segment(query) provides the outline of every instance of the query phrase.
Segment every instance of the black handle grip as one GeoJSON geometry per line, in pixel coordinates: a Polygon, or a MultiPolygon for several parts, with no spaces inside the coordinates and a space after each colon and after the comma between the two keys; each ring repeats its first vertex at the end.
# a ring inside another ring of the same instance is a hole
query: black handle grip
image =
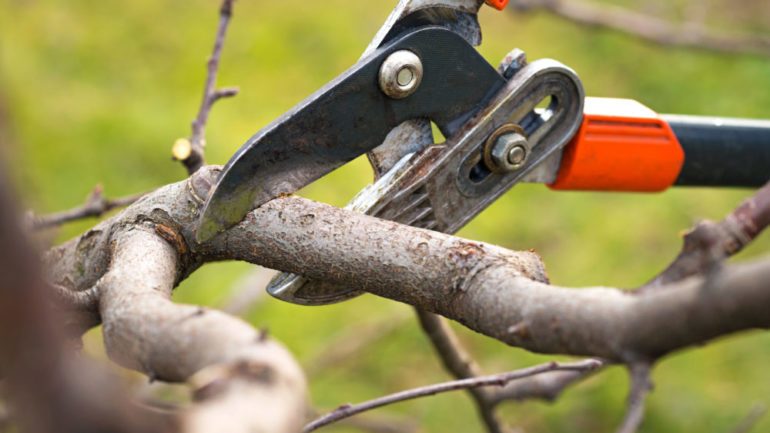
{"type": "Polygon", "coordinates": [[[675,115],[662,115],[673,130],[685,153],[684,165],[675,184],[682,186],[760,187],[770,180],[770,121],[675,115]]]}

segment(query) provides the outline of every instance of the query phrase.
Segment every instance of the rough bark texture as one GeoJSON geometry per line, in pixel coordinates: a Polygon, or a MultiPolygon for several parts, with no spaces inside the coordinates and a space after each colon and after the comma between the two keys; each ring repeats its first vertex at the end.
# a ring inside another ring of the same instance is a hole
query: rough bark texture
{"type": "Polygon", "coordinates": [[[11,420],[21,431],[35,433],[84,433],[89,432],[122,433],[136,432],[159,433],[174,431],[176,426],[174,416],[165,416],[134,404],[128,400],[126,390],[100,366],[77,357],[63,341],[57,320],[61,317],[49,306],[51,291],[42,277],[37,254],[23,234],[22,226],[5,182],[0,180],[0,391],[9,403],[9,412],[0,409],[0,429],[11,420]]]}
{"type": "Polygon", "coordinates": [[[81,320],[73,324],[79,332],[98,322],[103,322],[105,346],[111,358],[124,366],[146,373],[149,377],[169,381],[189,381],[194,388],[194,405],[181,417],[184,431],[197,432],[223,431],[236,432],[243,431],[295,432],[301,428],[306,410],[304,375],[298,365],[284,348],[241,320],[220,312],[199,307],[173,304],[170,299],[173,287],[198,265],[178,231],[179,227],[171,215],[196,209],[197,202],[188,195],[187,181],[157,191],[114,219],[101,224],[78,239],[50,251],[47,257],[51,278],[61,287],[74,291],[72,299],[83,300],[82,293],[97,292],[93,299],[99,305],[88,305],[82,309],[81,320]]]}
{"type": "Polygon", "coordinates": [[[459,321],[470,328],[504,342],[537,352],[593,356],[623,362],[649,359],[732,332],[770,326],[766,308],[770,301],[770,267],[766,261],[725,268],[706,281],[703,277],[691,277],[654,293],[633,294],[610,288],[571,289],[549,285],[539,256],[529,252],[514,252],[490,245],[388,222],[295,197],[277,198],[249,214],[243,222],[205,244],[195,245],[192,234],[198,211],[217,169],[207,167],[189,180],[162,188],[80,238],[52,251],[47,258],[56,283],[74,290],[88,290],[107,270],[109,251],[117,230],[145,223],[177,249],[178,261],[177,282],[205,262],[216,260],[243,260],[280,270],[304,274],[311,278],[349,285],[459,321]],[[666,333],[660,333],[660,323],[666,323],[666,333]]]}

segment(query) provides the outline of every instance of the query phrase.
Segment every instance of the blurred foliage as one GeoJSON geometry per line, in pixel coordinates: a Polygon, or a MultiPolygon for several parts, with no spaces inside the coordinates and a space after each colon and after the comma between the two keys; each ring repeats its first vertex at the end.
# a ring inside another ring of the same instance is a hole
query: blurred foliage
{"type": "MultiPolygon", "coordinates": [[[[43,213],[79,204],[96,183],[102,183],[111,197],[140,191],[185,178],[181,164],[170,162],[170,147],[176,138],[185,136],[197,108],[217,18],[217,0],[139,0],[119,2],[32,0],[0,0],[0,93],[4,101],[11,172],[28,206],[43,213]]],[[[464,229],[461,235],[515,249],[534,249],[542,255],[556,284],[636,287],[664,267],[679,250],[679,233],[700,218],[720,219],[750,192],[737,190],[683,189],[653,195],[552,192],[540,185],[519,185],[464,229]]],[[[766,58],[718,55],[704,51],[664,49],[618,33],[584,28],[543,14],[523,15],[497,13],[488,8],[481,15],[486,37],[481,52],[494,64],[515,46],[526,50],[530,58],[555,57],[579,72],[589,95],[635,98],[661,112],[770,118],[770,62],[766,58]]],[[[238,2],[223,59],[220,85],[240,85],[241,95],[216,105],[208,129],[208,156],[210,163],[223,163],[246,138],[355,62],[395,2],[332,0],[301,3],[242,0],[238,2]]],[[[726,338],[709,346],[672,355],[657,368],[645,431],[730,431],[756,402],[770,404],[769,335],[757,333],[726,338]]],[[[414,321],[409,324],[345,361],[311,378],[313,402],[322,409],[447,378],[414,321]]],[[[304,365],[312,365],[317,354],[338,349],[331,344],[337,336],[364,323],[384,320],[407,307],[369,295],[344,304],[320,308],[303,308],[265,299],[247,317],[254,325],[266,327],[292,350],[304,365]]],[[[530,431],[611,431],[622,415],[627,381],[623,371],[615,369],[570,390],[556,406],[535,402],[506,404],[503,418],[530,431]]],[[[472,404],[462,392],[398,405],[384,410],[420,421],[426,431],[481,431],[472,404]]],[[[231,263],[206,266],[180,286],[177,300],[219,306],[229,298],[234,286],[253,266],[231,263]]],[[[365,160],[361,158],[307,188],[303,195],[341,206],[372,178],[365,160]]],[[[544,360],[456,327],[488,372],[512,369],[544,360]]],[[[766,3],[745,1],[749,18],[731,3],[711,1],[711,15],[719,26],[741,30],[741,24],[767,32],[766,3]]],[[[681,2],[652,2],[647,8],[678,20],[686,10],[681,2]]],[[[91,226],[92,220],[62,228],[56,239],[64,240],[91,226]]],[[[766,236],[742,254],[743,260],[768,250],[770,244],[766,236]]],[[[88,338],[89,351],[99,353],[98,331],[88,338]]],[[[755,431],[770,430],[770,419],[764,419],[755,431]]]]}

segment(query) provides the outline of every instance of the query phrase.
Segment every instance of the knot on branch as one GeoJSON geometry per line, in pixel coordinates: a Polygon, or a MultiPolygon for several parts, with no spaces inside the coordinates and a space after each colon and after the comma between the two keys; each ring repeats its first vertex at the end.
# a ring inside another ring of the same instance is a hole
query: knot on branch
{"type": "Polygon", "coordinates": [[[178,230],[169,226],[159,223],[154,226],[155,232],[163,239],[174,247],[180,257],[184,256],[188,253],[189,249],[185,240],[178,230]]]}

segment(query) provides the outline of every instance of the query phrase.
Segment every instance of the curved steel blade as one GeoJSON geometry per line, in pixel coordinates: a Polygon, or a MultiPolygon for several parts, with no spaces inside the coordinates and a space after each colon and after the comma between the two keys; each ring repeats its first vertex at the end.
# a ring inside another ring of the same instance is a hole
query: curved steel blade
{"type": "Polygon", "coordinates": [[[428,118],[434,121],[445,135],[450,135],[482,106],[506,81],[459,35],[440,27],[426,27],[406,33],[361,61],[290,111],[254,136],[238,150],[225,167],[202,210],[196,236],[199,243],[241,221],[248,211],[282,194],[292,193],[345,163],[379,145],[394,127],[409,119],[428,118]],[[424,74],[422,82],[414,94],[404,99],[392,99],[383,94],[378,85],[379,68],[388,55],[399,50],[410,50],[422,60],[424,74]]]}

